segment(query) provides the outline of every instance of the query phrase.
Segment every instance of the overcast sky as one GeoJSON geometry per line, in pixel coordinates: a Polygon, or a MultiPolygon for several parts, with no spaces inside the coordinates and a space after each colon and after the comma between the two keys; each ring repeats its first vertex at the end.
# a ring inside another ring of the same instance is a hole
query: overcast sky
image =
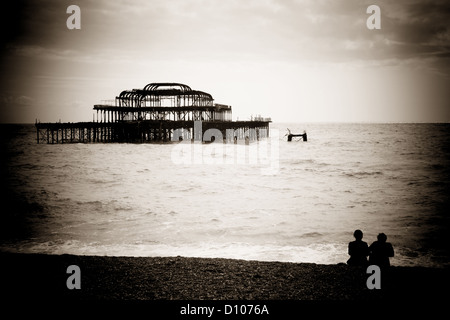
{"type": "Polygon", "coordinates": [[[71,122],[92,120],[92,106],[104,100],[114,99],[122,90],[140,88],[151,82],[178,82],[211,94],[217,103],[233,105],[233,118],[247,119],[256,114],[271,116],[275,122],[368,122],[450,122],[450,2],[446,0],[424,1],[332,0],[152,0],[130,1],[96,0],[69,1],[57,0],[15,1],[7,0],[11,3],[3,7],[1,14],[2,42],[0,66],[0,122],[34,122],[36,118],[43,122],[71,122]],[[67,7],[76,3],[81,9],[81,30],[70,30],[66,27],[67,7]],[[381,30],[369,30],[365,23],[370,16],[365,10],[373,3],[381,8],[381,30]]]}

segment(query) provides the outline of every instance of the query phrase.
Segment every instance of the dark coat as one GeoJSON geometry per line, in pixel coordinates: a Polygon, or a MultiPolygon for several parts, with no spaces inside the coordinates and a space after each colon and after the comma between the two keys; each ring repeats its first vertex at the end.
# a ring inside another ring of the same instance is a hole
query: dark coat
{"type": "Polygon", "coordinates": [[[348,246],[348,253],[350,256],[349,261],[348,259],[347,264],[352,265],[359,266],[363,266],[367,265],[367,257],[369,254],[368,246],[366,242],[360,240],[356,240],[351,242],[350,242],[348,246]]]}
{"type": "Polygon", "coordinates": [[[390,264],[389,257],[393,257],[394,255],[394,251],[392,246],[390,242],[385,242],[375,241],[370,245],[369,250],[369,264],[372,265],[378,265],[379,267],[383,267],[390,266],[390,264]]]}

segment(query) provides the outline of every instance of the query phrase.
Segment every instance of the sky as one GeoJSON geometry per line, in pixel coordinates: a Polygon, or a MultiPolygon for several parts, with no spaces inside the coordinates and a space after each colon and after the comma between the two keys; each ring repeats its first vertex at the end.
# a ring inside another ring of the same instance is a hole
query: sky
{"type": "Polygon", "coordinates": [[[332,0],[138,0],[134,1],[104,0],[62,0],[18,1],[7,0],[1,9],[0,96],[0,123],[66,122],[92,121],[93,105],[116,98],[122,90],[139,89],[152,82],[177,82],[211,94],[216,102],[233,106],[233,119],[246,120],[257,114],[277,122],[450,122],[450,2],[446,0],[425,1],[332,0]],[[72,16],[65,11],[73,3],[81,8],[80,29],[67,29],[66,20],[72,16]],[[366,11],[371,4],[380,7],[381,29],[368,29],[366,22],[372,15],[366,11]]]}

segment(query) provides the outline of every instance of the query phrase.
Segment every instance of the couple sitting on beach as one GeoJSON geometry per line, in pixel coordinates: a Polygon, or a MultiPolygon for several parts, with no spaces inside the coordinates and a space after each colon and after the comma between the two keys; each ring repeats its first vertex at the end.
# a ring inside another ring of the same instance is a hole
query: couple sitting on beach
{"type": "Polygon", "coordinates": [[[381,268],[390,266],[389,257],[394,257],[394,251],[392,245],[386,241],[387,237],[384,233],[380,233],[377,237],[377,241],[373,242],[369,247],[366,242],[362,241],[363,235],[362,230],[355,230],[354,233],[355,241],[350,242],[348,246],[348,252],[350,256],[349,260],[347,262],[348,265],[357,266],[377,265],[381,268]],[[367,256],[369,256],[369,261],[367,261],[367,256]]]}

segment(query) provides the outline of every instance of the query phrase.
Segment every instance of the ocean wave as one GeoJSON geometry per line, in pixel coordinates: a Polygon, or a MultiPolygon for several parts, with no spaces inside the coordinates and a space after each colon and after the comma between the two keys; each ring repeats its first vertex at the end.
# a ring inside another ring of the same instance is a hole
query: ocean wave
{"type": "Polygon", "coordinates": [[[362,178],[366,177],[383,175],[384,173],[380,171],[359,171],[355,172],[344,172],[343,175],[347,177],[354,178],[362,178]]]}
{"type": "Polygon", "coordinates": [[[301,238],[313,238],[322,237],[323,235],[322,233],[318,232],[306,232],[308,233],[304,233],[298,236],[301,238]]]}

